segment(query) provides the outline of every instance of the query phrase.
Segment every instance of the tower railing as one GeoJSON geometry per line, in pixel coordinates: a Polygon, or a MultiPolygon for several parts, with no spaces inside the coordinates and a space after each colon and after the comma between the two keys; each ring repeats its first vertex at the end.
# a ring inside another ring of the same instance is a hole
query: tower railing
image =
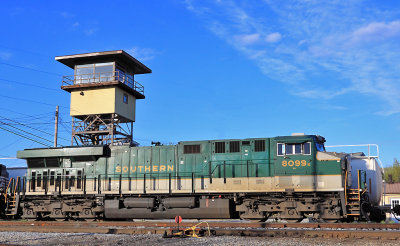
{"type": "Polygon", "coordinates": [[[132,76],[120,71],[116,71],[114,72],[109,72],[95,73],[87,74],[71,75],[63,76],[62,82],[62,86],[71,86],[85,84],[92,84],[112,82],[119,82],[124,84],[138,92],[144,95],[144,88],[141,84],[134,80],[132,76]]]}

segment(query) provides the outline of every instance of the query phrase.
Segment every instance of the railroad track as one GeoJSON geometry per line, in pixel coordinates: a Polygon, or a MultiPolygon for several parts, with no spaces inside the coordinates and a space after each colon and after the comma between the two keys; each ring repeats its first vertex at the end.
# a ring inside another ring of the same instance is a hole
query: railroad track
{"type": "MultiPolygon", "coordinates": [[[[312,238],[316,237],[329,238],[375,239],[376,240],[400,240],[400,224],[351,223],[339,223],[335,224],[319,223],[265,223],[226,221],[212,221],[208,221],[210,228],[214,231],[216,236],[226,235],[241,236],[276,237],[305,237],[312,238]]],[[[0,231],[7,231],[33,232],[72,233],[90,233],[113,234],[162,234],[172,229],[176,229],[177,225],[175,222],[167,221],[137,221],[133,222],[123,221],[108,221],[94,222],[72,221],[61,222],[45,221],[0,221],[0,231]]],[[[180,222],[180,228],[185,228],[190,227],[198,223],[197,221],[180,222]]],[[[206,224],[201,224],[199,228],[205,228],[206,224]]]]}

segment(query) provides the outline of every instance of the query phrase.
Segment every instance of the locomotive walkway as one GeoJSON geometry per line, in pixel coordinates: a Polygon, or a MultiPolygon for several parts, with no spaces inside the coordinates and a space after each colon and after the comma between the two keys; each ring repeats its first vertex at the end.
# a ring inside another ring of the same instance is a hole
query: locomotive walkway
{"type": "MultiPolygon", "coordinates": [[[[278,237],[333,238],[367,239],[378,240],[400,240],[400,224],[351,223],[339,223],[335,224],[321,223],[270,223],[226,221],[212,221],[208,221],[210,228],[215,232],[215,236],[229,235],[236,236],[278,237]]],[[[95,222],[73,221],[58,222],[48,221],[0,221],[0,231],[40,232],[45,233],[89,233],[112,234],[162,234],[172,229],[176,229],[177,225],[175,222],[167,221],[137,221],[133,222],[123,221],[105,221],[95,222]]],[[[181,228],[187,228],[197,224],[197,221],[179,223],[181,228]]],[[[205,223],[198,227],[205,228],[205,223]]]]}

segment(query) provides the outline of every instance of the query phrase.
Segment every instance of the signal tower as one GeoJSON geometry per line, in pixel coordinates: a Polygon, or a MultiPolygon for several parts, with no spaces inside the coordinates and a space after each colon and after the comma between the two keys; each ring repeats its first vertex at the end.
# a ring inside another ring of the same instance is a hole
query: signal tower
{"type": "Polygon", "coordinates": [[[144,87],[134,80],[136,74],[144,74],[153,72],[150,69],[123,50],[111,51],[79,54],[63,56],[58,56],[54,59],[75,70],[73,75],[63,77],[61,88],[71,94],[70,114],[72,118],[72,132],[71,145],[99,145],[110,144],[115,145],[128,144],[137,145],[133,138],[133,134],[132,130],[135,117],[136,99],[145,99],[144,92],[144,87]]]}

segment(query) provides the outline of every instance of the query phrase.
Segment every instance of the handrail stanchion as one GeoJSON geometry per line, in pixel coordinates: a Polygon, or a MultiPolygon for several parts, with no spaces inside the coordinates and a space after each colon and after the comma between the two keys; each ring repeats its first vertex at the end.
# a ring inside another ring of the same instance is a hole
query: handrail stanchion
{"type": "Polygon", "coordinates": [[[99,173],[98,178],[98,194],[101,194],[101,176],[99,173]]]}
{"type": "Polygon", "coordinates": [[[224,166],[224,173],[223,171],[224,179],[224,183],[226,183],[226,162],[225,160],[223,164],[224,166]]]}
{"type": "Polygon", "coordinates": [[[144,181],[143,189],[143,193],[146,194],[146,174],[143,175],[143,181],[144,179],[143,183],[144,181]]]}
{"type": "Polygon", "coordinates": [[[195,180],[195,175],[193,171],[192,173],[192,193],[195,193],[195,182],[194,184],[195,180]]]}
{"type": "Polygon", "coordinates": [[[86,196],[86,175],[84,175],[84,193],[86,196]]]}
{"type": "Polygon", "coordinates": [[[212,183],[212,163],[213,162],[209,161],[209,179],[211,185],[212,183]]]}
{"type": "Polygon", "coordinates": [[[171,173],[169,173],[169,193],[171,196],[172,192],[171,184],[172,180],[171,173]]]}
{"type": "Polygon", "coordinates": [[[23,177],[23,196],[25,196],[26,190],[26,177],[23,177]]]}

